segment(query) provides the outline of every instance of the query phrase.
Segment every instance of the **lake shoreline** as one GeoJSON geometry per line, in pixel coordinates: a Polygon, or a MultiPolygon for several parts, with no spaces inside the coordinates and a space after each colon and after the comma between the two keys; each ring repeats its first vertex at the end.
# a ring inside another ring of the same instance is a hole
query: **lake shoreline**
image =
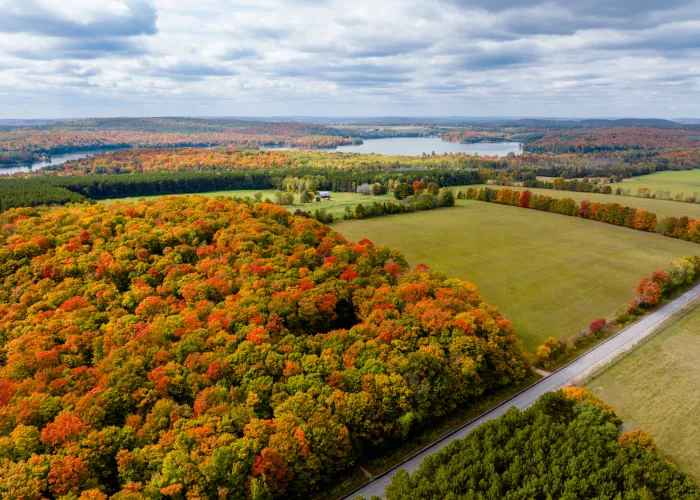
{"type": "MultiPolygon", "coordinates": [[[[437,154],[469,154],[481,156],[505,156],[510,153],[520,154],[522,150],[522,144],[513,142],[497,142],[491,141],[468,143],[459,143],[448,141],[438,137],[396,137],[394,138],[364,139],[360,144],[323,148],[305,149],[289,147],[261,147],[260,150],[277,151],[310,151],[334,153],[336,152],[345,153],[378,154],[392,156],[417,156],[437,154]]],[[[35,172],[56,165],[89,157],[135,148],[126,147],[124,148],[109,148],[69,152],[51,156],[50,161],[44,161],[31,164],[19,164],[0,165],[0,176],[21,173],[35,172]]],[[[167,149],[180,149],[175,147],[167,149]]]]}

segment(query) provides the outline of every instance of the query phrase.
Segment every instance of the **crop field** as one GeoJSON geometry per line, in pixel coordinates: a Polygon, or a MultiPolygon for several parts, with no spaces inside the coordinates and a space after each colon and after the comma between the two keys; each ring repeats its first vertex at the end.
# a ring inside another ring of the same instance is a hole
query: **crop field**
{"type": "MultiPolygon", "coordinates": [[[[290,211],[294,211],[298,208],[306,211],[321,208],[332,214],[337,219],[342,218],[346,206],[353,208],[359,204],[370,204],[375,201],[383,202],[394,199],[393,195],[389,194],[380,196],[370,196],[353,193],[335,192],[331,194],[331,200],[323,200],[320,202],[314,202],[302,204],[299,200],[299,194],[295,194],[295,204],[287,206],[290,211]]],[[[267,198],[274,202],[275,198],[275,190],[229,190],[225,191],[220,191],[200,193],[191,193],[211,197],[223,196],[232,197],[253,197],[255,193],[259,192],[263,193],[263,200],[267,198]]],[[[133,202],[143,199],[148,200],[158,198],[162,196],[149,196],[138,198],[127,198],[103,200],[99,203],[113,203],[118,201],[125,202],[133,202]]]]}
{"type": "MultiPolygon", "coordinates": [[[[570,198],[578,202],[585,200],[604,203],[618,203],[622,205],[645,210],[656,213],[659,220],[670,216],[686,216],[696,219],[700,219],[700,204],[677,202],[665,200],[659,200],[648,198],[641,198],[634,196],[622,196],[611,194],[589,193],[547,189],[517,187],[490,185],[478,185],[476,186],[459,186],[451,188],[456,192],[460,190],[465,191],[470,187],[487,187],[495,189],[502,189],[506,187],[515,190],[523,190],[528,189],[536,194],[546,195],[555,198],[570,198]]],[[[630,187],[627,183],[614,183],[613,190],[620,185],[626,189],[630,187]]],[[[633,193],[637,190],[633,189],[633,193]]]]}
{"type": "Polygon", "coordinates": [[[687,196],[693,195],[696,191],[700,193],[700,170],[688,170],[684,171],[666,171],[625,179],[622,184],[614,184],[614,186],[620,186],[626,189],[631,189],[633,195],[638,188],[648,188],[652,190],[652,193],[658,190],[669,191],[673,197],[676,193],[682,192],[687,196]]]}
{"type": "Polygon", "coordinates": [[[369,239],[376,244],[385,244],[400,249],[413,266],[422,263],[447,274],[474,282],[487,301],[500,307],[504,315],[512,320],[518,334],[528,349],[535,350],[549,335],[564,339],[586,327],[594,319],[614,313],[632,298],[632,288],[641,278],[685,255],[700,253],[700,246],[658,235],[571,217],[476,201],[460,200],[456,207],[363,220],[341,221],[334,224],[335,229],[351,240],[369,239]]]}
{"type": "Polygon", "coordinates": [[[628,424],[647,431],[653,436],[660,454],[700,481],[700,365],[700,306],[694,310],[588,384],[588,388],[614,407],[617,414],[628,424]]]}

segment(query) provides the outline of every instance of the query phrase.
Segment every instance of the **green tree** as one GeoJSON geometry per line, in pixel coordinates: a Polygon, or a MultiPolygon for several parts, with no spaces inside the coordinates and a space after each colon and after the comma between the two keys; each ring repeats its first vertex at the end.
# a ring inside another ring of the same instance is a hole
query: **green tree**
{"type": "Polygon", "coordinates": [[[406,183],[400,183],[395,187],[394,192],[394,197],[399,200],[403,200],[409,196],[413,195],[414,192],[413,187],[406,183]]]}

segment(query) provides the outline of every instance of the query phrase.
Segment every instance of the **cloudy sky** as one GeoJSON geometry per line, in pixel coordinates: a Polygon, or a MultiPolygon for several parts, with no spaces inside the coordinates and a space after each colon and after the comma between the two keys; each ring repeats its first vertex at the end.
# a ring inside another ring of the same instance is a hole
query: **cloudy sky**
{"type": "Polygon", "coordinates": [[[627,116],[700,117],[700,2],[679,0],[519,0],[0,0],[0,118],[185,115],[242,116],[298,115],[311,116],[428,115],[494,116],[627,116]]]}

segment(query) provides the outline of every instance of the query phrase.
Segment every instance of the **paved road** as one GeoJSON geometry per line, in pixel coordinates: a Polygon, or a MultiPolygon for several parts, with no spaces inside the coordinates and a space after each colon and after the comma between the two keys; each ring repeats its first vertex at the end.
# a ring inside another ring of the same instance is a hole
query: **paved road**
{"type": "Polygon", "coordinates": [[[383,498],[385,489],[394,473],[401,468],[413,473],[425,457],[438,451],[454,440],[463,438],[472,430],[485,421],[496,419],[514,406],[520,409],[524,409],[530,406],[543,394],[570,385],[595,367],[610,361],[620,354],[629,349],[645,337],[653,333],[659,325],[700,295],[700,284],[685,293],[639,321],[631,325],[595,348],[490,411],[483,414],[479,417],[453,433],[430,445],[417,454],[378,477],[346,498],[348,500],[360,495],[366,498],[377,495],[383,498]]]}

